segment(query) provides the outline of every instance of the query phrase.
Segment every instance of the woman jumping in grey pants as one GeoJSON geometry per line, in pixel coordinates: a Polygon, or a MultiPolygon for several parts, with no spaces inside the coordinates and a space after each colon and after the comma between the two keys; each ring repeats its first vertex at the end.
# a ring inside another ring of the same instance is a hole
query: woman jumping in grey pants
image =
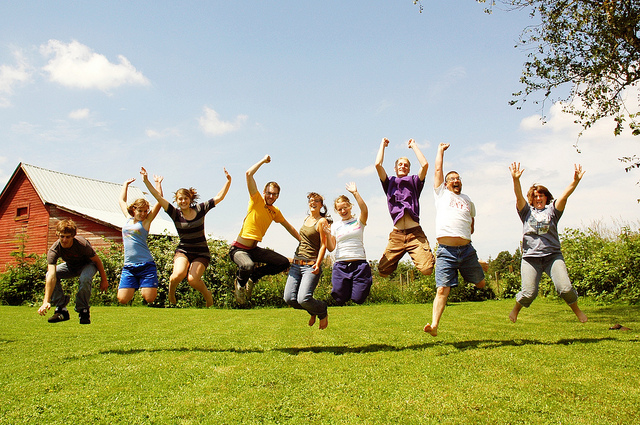
{"type": "Polygon", "coordinates": [[[573,180],[558,199],[554,199],[546,187],[535,184],[529,189],[526,200],[522,193],[520,178],[524,170],[520,168],[520,164],[514,162],[509,168],[512,176],[517,210],[523,225],[522,257],[521,270],[522,283],[521,290],[516,296],[516,303],[508,318],[515,323],[522,307],[529,307],[537,295],[542,273],[546,272],[551,278],[557,291],[576,315],[580,322],[587,322],[587,317],[579,308],[577,302],[578,295],[571,284],[561,250],[557,227],[558,222],[565,208],[568,197],[573,193],[584,174],[581,165],[574,165],[575,169],[573,180]]]}

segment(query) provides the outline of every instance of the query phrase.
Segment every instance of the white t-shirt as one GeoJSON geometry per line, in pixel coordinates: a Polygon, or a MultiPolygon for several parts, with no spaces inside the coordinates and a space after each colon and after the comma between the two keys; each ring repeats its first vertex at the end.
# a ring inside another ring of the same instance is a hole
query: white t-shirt
{"type": "Polygon", "coordinates": [[[474,204],[469,197],[463,194],[458,195],[446,188],[443,182],[438,188],[434,189],[436,212],[436,238],[443,237],[459,237],[471,241],[471,228],[472,220],[476,213],[474,204]]]}
{"type": "Polygon", "coordinates": [[[366,260],[366,256],[363,243],[363,236],[364,226],[356,217],[349,220],[336,222],[332,225],[332,234],[336,239],[336,247],[334,253],[335,261],[366,260]]]}

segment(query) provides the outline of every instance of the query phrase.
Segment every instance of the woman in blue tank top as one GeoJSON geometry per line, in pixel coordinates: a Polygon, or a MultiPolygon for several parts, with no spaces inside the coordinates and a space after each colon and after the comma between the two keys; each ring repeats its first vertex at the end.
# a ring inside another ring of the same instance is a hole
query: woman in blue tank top
{"type": "MultiPolygon", "coordinates": [[[[128,186],[136,179],[132,178],[124,182],[119,201],[122,212],[128,219],[126,224],[122,226],[122,234],[124,250],[124,263],[117,295],[118,300],[122,305],[130,302],[134,297],[136,289],[140,289],[143,299],[148,303],[153,302],[157,296],[158,278],[156,265],[147,245],[147,239],[151,223],[157,215],[161,207],[159,202],[150,210],[149,202],[143,198],[136,199],[132,204],[127,205],[127,198],[128,186]]],[[[164,179],[160,176],[154,176],[157,192],[162,193],[161,181],[164,179]]]]}

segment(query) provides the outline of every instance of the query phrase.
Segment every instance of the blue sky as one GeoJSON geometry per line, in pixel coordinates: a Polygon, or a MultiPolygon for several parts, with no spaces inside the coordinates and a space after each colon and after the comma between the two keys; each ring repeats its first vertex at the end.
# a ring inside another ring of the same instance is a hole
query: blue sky
{"type": "MultiPolygon", "coordinates": [[[[473,1],[425,2],[422,14],[411,0],[400,1],[326,2],[201,1],[5,2],[0,6],[0,182],[3,186],[20,161],[61,172],[119,183],[139,175],[140,166],[165,177],[165,193],[193,185],[204,198],[213,197],[224,184],[223,166],[234,177],[228,197],[206,217],[207,233],[232,241],[239,231],[249,201],[243,172],[268,153],[273,159],[255,175],[259,187],[271,179],[280,182],[283,191],[277,204],[294,227],[300,227],[306,213],[306,193],[313,190],[324,195],[330,210],[335,197],[345,192],[345,182],[355,181],[371,212],[364,243],[369,259],[379,259],[392,226],[373,164],[382,137],[391,139],[385,162],[388,174],[399,155],[415,159],[406,147],[407,139],[415,139],[432,166],[439,142],[452,144],[445,157],[445,170],[455,169],[463,176],[463,191],[477,204],[475,246],[482,259],[516,249],[522,236],[507,165],[519,160],[525,169],[522,182],[525,189],[535,180],[559,195],[572,178],[573,163],[581,162],[587,173],[568,204],[560,224],[568,227],[638,225],[640,216],[638,174],[625,173],[618,157],[637,153],[637,142],[629,135],[613,138],[610,123],[603,122],[583,135],[579,153],[573,148],[579,129],[550,102],[546,105],[547,125],[540,124],[540,111],[530,103],[522,111],[508,105],[512,93],[521,89],[519,78],[527,52],[514,47],[523,28],[532,23],[526,13],[495,11],[491,16],[483,13],[483,6],[473,1]]],[[[421,224],[434,245],[433,170],[431,166],[422,198],[421,224]]],[[[272,225],[263,244],[291,256],[297,243],[278,225],[272,225]]]]}

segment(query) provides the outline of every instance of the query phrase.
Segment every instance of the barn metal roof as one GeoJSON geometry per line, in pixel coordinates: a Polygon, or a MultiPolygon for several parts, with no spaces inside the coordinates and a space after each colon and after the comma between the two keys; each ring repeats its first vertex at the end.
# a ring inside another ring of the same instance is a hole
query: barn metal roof
{"type": "MultiPolygon", "coordinates": [[[[52,204],[69,211],[104,222],[119,228],[125,224],[126,218],[121,211],[118,201],[123,184],[107,182],[58,172],[23,163],[20,165],[33,185],[43,203],[52,204]]],[[[150,234],[176,234],[174,223],[157,215],[150,228],[150,234]]],[[[143,191],[137,187],[130,185],[128,189],[128,204],[139,198],[146,198],[153,206],[157,201],[148,193],[143,191]]]]}

